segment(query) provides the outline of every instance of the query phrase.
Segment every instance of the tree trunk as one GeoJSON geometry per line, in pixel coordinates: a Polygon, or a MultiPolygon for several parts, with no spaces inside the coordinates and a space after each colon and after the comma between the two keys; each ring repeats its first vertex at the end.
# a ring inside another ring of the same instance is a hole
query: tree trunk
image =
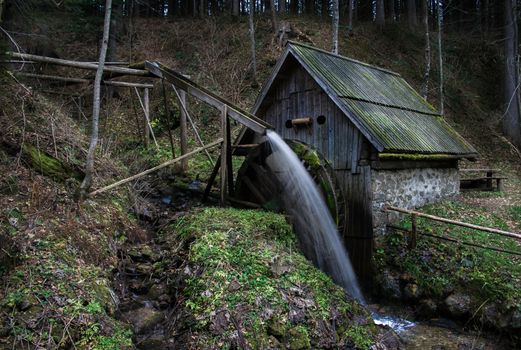
{"type": "Polygon", "coordinates": [[[384,0],[377,0],[376,3],[376,24],[379,29],[383,29],[383,28],[385,24],[385,7],[384,0]]]}
{"type": "Polygon", "coordinates": [[[407,0],[407,14],[408,24],[411,29],[417,26],[417,22],[416,5],[416,1],[414,0],[407,0]]]}
{"type": "Polygon", "coordinates": [[[423,12],[423,22],[425,33],[425,58],[426,62],[425,69],[423,86],[422,91],[422,95],[425,100],[428,96],[428,89],[429,81],[431,66],[431,51],[429,30],[428,13],[428,0],[422,0],[423,12]]]}
{"type": "MultiPolygon", "coordinates": [[[[239,0],[232,0],[232,14],[234,17],[238,17],[240,12],[240,5],[239,0]]],[[[250,7],[251,5],[251,0],[250,1],[250,7]]]]}
{"type": "Polygon", "coordinates": [[[388,19],[389,24],[390,23],[394,23],[396,21],[395,6],[395,0],[386,0],[385,2],[387,6],[386,14],[388,19]]]}
{"type": "Polygon", "coordinates": [[[338,54],[338,41],[339,19],[339,0],[333,0],[332,5],[332,52],[336,54],[338,54]]]}
{"type": "Polygon", "coordinates": [[[439,111],[442,116],[444,113],[444,91],[443,86],[444,82],[443,69],[443,62],[442,39],[442,19],[441,21],[442,13],[442,6],[441,2],[437,2],[437,13],[438,35],[438,51],[439,73],[439,111]]]}
{"type": "Polygon", "coordinates": [[[251,46],[252,64],[252,68],[253,84],[257,84],[257,73],[256,50],[255,36],[254,19],[254,10],[253,1],[255,0],[250,0],[249,3],[249,31],[251,46]]]}
{"type": "Polygon", "coordinates": [[[504,95],[505,111],[503,121],[503,132],[517,147],[521,147],[521,128],[520,105],[519,82],[519,78],[517,61],[518,53],[518,41],[516,13],[515,4],[510,0],[505,0],[504,18],[505,26],[505,38],[504,45],[505,55],[504,78],[504,95]]]}
{"type": "Polygon", "coordinates": [[[314,14],[314,0],[305,0],[305,12],[307,15],[311,15],[314,14]]]}
{"type": "Polygon", "coordinates": [[[272,28],[274,35],[277,35],[278,31],[278,24],[276,11],[275,6],[275,0],[270,0],[271,21],[272,27],[272,28]]]}
{"type": "Polygon", "coordinates": [[[91,138],[86,160],[85,176],[79,190],[79,198],[80,200],[84,199],[89,191],[92,184],[92,178],[94,170],[94,162],[95,150],[97,145],[98,139],[99,113],[100,113],[100,88],[107,51],[110,28],[110,22],[112,6],[112,0],[106,0],[103,36],[99,59],[98,67],[96,73],[94,85],[93,100],[92,128],[91,133],[91,138]]]}
{"type": "Polygon", "coordinates": [[[0,0],[0,24],[2,21],[2,17],[4,4],[4,0],[0,0]]]}
{"type": "Polygon", "coordinates": [[[352,32],[353,28],[353,20],[354,4],[354,0],[348,0],[349,5],[348,14],[348,26],[347,24],[348,30],[348,34],[352,32]]]}
{"type": "Polygon", "coordinates": [[[168,16],[171,17],[175,16],[176,14],[176,7],[177,1],[175,0],[168,0],[168,16]]]}

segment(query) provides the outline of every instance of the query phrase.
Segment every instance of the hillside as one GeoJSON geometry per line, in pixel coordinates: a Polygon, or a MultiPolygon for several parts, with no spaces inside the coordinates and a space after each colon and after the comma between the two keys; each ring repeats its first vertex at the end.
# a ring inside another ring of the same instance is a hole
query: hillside
{"type": "MultiPolygon", "coordinates": [[[[347,297],[340,288],[296,251],[295,237],[282,215],[260,211],[208,208],[217,202],[211,197],[208,204],[200,204],[200,192],[213,168],[203,153],[189,160],[189,172],[181,175],[177,165],[77,205],[76,191],[83,174],[90,127],[91,86],[62,84],[19,78],[2,70],[0,80],[0,127],[5,131],[0,139],[0,238],[2,245],[0,256],[0,349],[23,348],[133,349],[208,348],[344,348],[368,349],[376,343],[391,350],[399,345],[389,329],[375,326],[368,308],[347,297]],[[82,95],[82,114],[69,94],[82,95]]],[[[446,120],[476,147],[481,156],[475,163],[466,161],[460,166],[501,168],[508,178],[505,191],[496,195],[466,194],[459,198],[467,207],[445,202],[429,211],[470,220],[478,217],[480,224],[519,231],[519,214],[515,209],[521,199],[521,154],[500,134],[502,53],[494,38],[452,31],[444,36],[446,120]]],[[[117,59],[131,63],[157,59],[248,111],[282,51],[273,37],[267,13],[255,16],[258,77],[252,79],[247,18],[134,18],[123,23],[117,43],[117,59]]],[[[179,112],[173,93],[166,96],[173,110],[165,111],[161,83],[157,81],[151,93],[152,125],[160,147],[144,148],[134,122],[137,106],[133,89],[116,89],[111,99],[104,99],[94,185],[95,189],[170,159],[169,125],[178,123],[179,112]]],[[[28,16],[11,15],[2,25],[14,33],[13,38],[27,51],[69,59],[96,62],[101,28],[100,18],[58,8],[52,11],[37,8],[28,16]]],[[[388,25],[383,32],[370,23],[359,23],[352,34],[341,31],[340,54],[400,73],[417,91],[422,87],[424,71],[424,37],[401,24],[388,25]]],[[[330,49],[330,20],[323,17],[282,17],[310,44],[325,49],[330,49]]],[[[189,98],[190,112],[204,142],[213,141],[220,131],[219,112],[189,98]]],[[[521,300],[517,292],[500,287],[485,290],[481,301],[506,296],[514,304],[521,300]]],[[[57,73],[91,78],[91,74],[53,66],[35,67],[35,72],[57,73]]],[[[438,66],[433,59],[428,100],[436,107],[438,66]]],[[[399,259],[402,251],[389,250],[387,256],[376,255],[382,270],[399,259]]],[[[413,256],[400,269],[419,281],[427,271],[407,271],[418,257],[413,256]]],[[[419,287],[440,289],[458,281],[449,279],[419,287]]],[[[175,151],[179,155],[179,131],[173,128],[175,151]]],[[[495,273],[493,269],[480,281],[491,283],[487,276],[495,273]]],[[[232,124],[232,133],[237,134],[241,126],[232,124]]],[[[447,247],[447,255],[457,255],[447,247]]],[[[217,149],[210,154],[217,159],[217,149]]]]}

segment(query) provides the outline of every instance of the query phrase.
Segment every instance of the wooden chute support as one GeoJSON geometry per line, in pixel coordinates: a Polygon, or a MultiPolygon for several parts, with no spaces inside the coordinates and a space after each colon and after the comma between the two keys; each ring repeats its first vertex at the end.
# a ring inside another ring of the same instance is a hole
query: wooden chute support
{"type": "MultiPolygon", "coordinates": [[[[204,151],[214,168],[205,193],[206,198],[221,167],[221,205],[227,199],[235,201],[232,197],[234,184],[233,183],[232,152],[230,124],[229,117],[257,133],[264,135],[267,129],[273,129],[271,125],[234,105],[228,101],[194,82],[187,77],[157,62],[144,61],[129,68],[108,65],[104,69],[103,84],[108,85],[133,88],[138,98],[145,117],[145,143],[148,143],[148,135],[151,135],[157,148],[159,147],[150,122],[149,89],[153,87],[151,84],[133,83],[121,81],[110,81],[110,79],[124,75],[136,76],[146,78],[159,78],[170,83],[176,95],[181,111],[180,126],[181,156],[176,158],[171,136],[172,159],[160,165],[109,185],[90,193],[91,196],[101,193],[138,178],[176,162],[182,162],[182,167],[185,172],[188,166],[187,158],[199,152],[204,151]],[[222,121],[222,138],[207,145],[204,144],[186,107],[186,95],[190,95],[221,111],[222,121]],[[197,140],[201,147],[189,152],[187,138],[187,120],[191,125],[197,140]],[[215,163],[207,149],[221,145],[221,154],[215,163]],[[143,100],[137,88],[144,88],[143,100]]],[[[39,62],[89,70],[97,70],[98,64],[94,62],[81,62],[20,53],[8,52],[11,57],[24,61],[39,62]]],[[[69,83],[91,83],[90,79],[71,77],[62,77],[21,72],[19,74],[29,78],[53,80],[69,83]]],[[[168,103],[163,85],[163,96],[168,116],[168,103]]],[[[136,108],[134,108],[137,121],[139,123],[136,108]]]]}
{"type": "Polygon", "coordinates": [[[221,177],[221,183],[220,204],[224,206],[227,195],[227,191],[230,196],[233,194],[233,175],[231,138],[230,122],[228,116],[228,108],[225,104],[222,109],[221,118],[221,122],[222,142],[220,159],[225,161],[220,161],[221,171],[220,173],[221,177]]]}

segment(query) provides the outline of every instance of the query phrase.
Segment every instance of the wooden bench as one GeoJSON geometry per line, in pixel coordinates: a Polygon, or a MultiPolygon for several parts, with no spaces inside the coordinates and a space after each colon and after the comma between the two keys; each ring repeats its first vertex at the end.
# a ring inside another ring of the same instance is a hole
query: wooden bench
{"type": "Polygon", "coordinates": [[[465,190],[476,189],[488,191],[504,191],[503,180],[507,179],[506,177],[495,175],[501,171],[500,169],[460,169],[460,173],[470,173],[472,176],[467,176],[460,179],[460,189],[465,190]],[[484,172],[485,176],[482,175],[484,172]]]}

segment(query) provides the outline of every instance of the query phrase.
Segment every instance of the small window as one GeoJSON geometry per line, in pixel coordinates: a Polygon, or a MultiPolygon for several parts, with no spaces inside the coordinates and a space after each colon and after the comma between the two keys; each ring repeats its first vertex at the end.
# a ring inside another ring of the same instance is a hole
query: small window
{"type": "Polygon", "coordinates": [[[293,125],[292,121],[288,119],[285,124],[286,128],[292,128],[293,126],[293,125]]]}
{"type": "Polygon", "coordinates": [[[317,118],[317,123],[320,125],[324,124],[326,121],[326,117],[323,115],[319,115],[317,118]]]}

